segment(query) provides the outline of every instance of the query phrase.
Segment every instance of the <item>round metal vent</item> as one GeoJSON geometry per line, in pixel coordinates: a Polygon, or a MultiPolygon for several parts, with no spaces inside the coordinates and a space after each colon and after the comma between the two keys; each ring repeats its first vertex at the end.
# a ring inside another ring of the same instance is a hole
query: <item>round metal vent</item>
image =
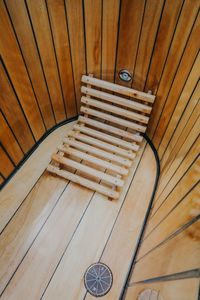
{"type": "Polygon", "coordinates": [[[112,275],[111,271],[105,264],[99,263],[95,263],[88,268],[84,276],[84,280],[85,286],[88,292],[92,295],[96,297],[104,296],[104,295],[108,293],[112,285],[113,278],[112,275]]]}
{"type": "Polygon", "coordinates": [[[129,82],[132,78],[131,74],[128,70],[122,69],[121,71],[120,69],[118,76],[119,74],[119,77],[122,81],[129,82]]]}

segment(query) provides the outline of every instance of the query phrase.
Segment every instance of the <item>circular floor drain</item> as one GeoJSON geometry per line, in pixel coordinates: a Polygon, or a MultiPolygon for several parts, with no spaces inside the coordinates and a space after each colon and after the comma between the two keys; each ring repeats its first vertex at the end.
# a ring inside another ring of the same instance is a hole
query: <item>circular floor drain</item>
{"type": "Polygon", "coordinates": [[[87,270],[84,277],[85,286],[88,292],[92,295],[98,297],[103,296],[108,293],[112,285],[112,280],[113,280],[111,271],[110,270],[105,264],[100,263],[96,263],[92,265],[87,269],[87,270]]]}

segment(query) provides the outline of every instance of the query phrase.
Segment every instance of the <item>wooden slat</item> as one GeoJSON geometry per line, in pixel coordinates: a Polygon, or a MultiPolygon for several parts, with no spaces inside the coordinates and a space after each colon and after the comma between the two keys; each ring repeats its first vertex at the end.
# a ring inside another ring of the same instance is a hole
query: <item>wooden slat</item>
{"type": "Polygon", "coordinates": [[[105,89],[116,92],[121,94],[139,99],[144,101],[147,102],[153,103],[155,99],[155,96],[142,92],[132,89],[119,85],[108,82],[94,78],[90,78],[89,76],[83,75],[82,78],[82,82],[89,84],[105,89]]]}
{"type": "Polygon", "coordinates": [[[67,112],[67,118],[73,117],[77,114],[76,109],[76,102],[75,98],[74,89],[72,69],[70,53],[69,44],[65,12],[64,1],[62,0],[48,0],[47,3],[52,29],[54,40],[57,58],[59,69],[62,87],[65,104],[67,112]]]}
{"type": "Polygon", "coordinates": [[[65,170],[61,170],[57,168],[50,165],[47,168],[48,171],[64,178],[73,182],[81,185],[87,188],[91,189],[109,197],[112,198],[116,199],[119,198],[119,193],[102,185],[86,179],[82,177],[72,173],[65,170]]]}
{"type": "Polygon", "coordinates": [[[89,99],[86,97],[82,97],[81,100],[81,102],[94,107],[102,109],[107,111],[112,112],[118,115],[123,116],[127,118],[141,122],[147,124],[149,119],[149,118],[141,114],[135,113],[131,111],[117,107],[117,106],[107,104],[103,102],[98,101],[93,99],[89,99]]]}
{"type": "Polygon", "coordinates": [[[93,176],[100,179],[117,186],[122,187],[124,183],[124,181],[120,179],[99,171],[97,170],[82,164],[66,158],[64,158],[61,156],[57,154],[53,154],[52,156],[52,160],[53,160],[64,165],[68,166],[81,171],[85,173],[93,176]]]}
{"type": "Polygon", "coordinates": [[[102,119],[121,125],[127,128],[127,127],[141,132],[145,132],[146,128],[146,127],[133,122],[128,121],[117,117],[111,116],[113,115],[103,113],[99,111],[85,107],[82,106],[80,111],[90,115],[95,116],[102,119]]]}
{"type": "MultiPolygon", "coordinates": [[[[139,147],[136,143],[130,143],[123,140],[107,134],[103,133],[100,131],[95,130],[85,126],[76,125],[74,126],[74,130],[75,130],[85,133],[89,135],[100,139],[119,146],[122,146],[127,149],[134,151],[138,151],[139,147]]],[[[131,154],[131,151],[123,152],[123,148],[121,153],[125,156],[126,156],[130,158],[134,158],[134,154],[131,154]]],[[[139,136],[136,136],[136,139],[139,138],[141,139],[136,141],[140,141],[143,139],[139,136]]],[[[121,151],[121,149],[115,148],[116,153],[119,153],[116,151],[121,151]]],[[[100,124],[102,124],[101,122],[100,124]]]]}
{"type": "Polygon", "coordinates": [[[63,100],[59,78],[53,44],[51,34],[47,11],[45,1],[40,0],[36,1],[27,0],[27,4],[33,25],[40,53],[48,86],[51,97],[52,102],[56,120],[57,122],[61,122],[66,118],[63,100]]]}
{"type": "MultiPolygon", "coordinates": [[[[90,145],[83,143],[80,142],[69,137],[63,140],[63,142],[69,145],[82,150],[86,151],[104,158],[113,161],[118,162],[118,163],[128,167],[130,167],[132,163],[130,160],[121,156],[116,155],[106,151],[104,151],[98,148],[90,146],[90,145]]],[[[87,142],[91,143],[93,145],[94,145],[93,141],[91,142],[90,139],[91,141],[90,137],[88,140],[88,136],[85,136],[80,134],[76,134],[75,137],[76,139],[85,141],[85,137],[87,140],[87,142]]],[[[91,140],[94,140],[98,143],[95,144],[95,146],[101,147],[98,145],[100,145],[104,142],[94,139],[91,140]]],[[[113,145],[107,144],[109,148],[110,145],[110,151],[113,145]]],[[[133,152],[132,156],[132,160],[135,155],[133,152]]],[[[120,153],[120,150],[117,146],[117,148],[120,153]]],[[[101,148],[105,149],[106,148],[102,147],[101,148]]]]}
{"type": "Polygon", "coordinates": [[[73,156],[77,157],[82,160],[87,161],[95,165],[100,166],[101,166],[106,169],[111,170],[122,175],[127,175],[129,170],[121,166],[118,166],[105,160],[100,159],[96,157],[85,153],[86,152],[79,151],[70,147],[66,147],[67,145],[65,146],[58,146],[57,149],[62,152],[73,156]]]}
{"type": "Polygon", "coordinates": [[[129,100],[115,95],[104,92],[83,86],[81,88],[81,92],[85,94],[93,96],[100,99],[109,101],[109,102],[121,105],[139,111],[149,114],[151,113],[152,107],[144,104],[139,103],[133,100],[129,100]]]}
{"type": "Polygon", "coordinates": [[[33,91],[26,69],[14,32],[11,24],[3,1],[0,1],[0,52],[1,54],[15,89],[30,125],[32,129],[34,135],[37,141],[45,133],[45,129],[35,97],[33,91]]]}
{"type": "Polygon", "coordinates": [[[34,88],[35,93],[37,97],[40,107],[47,129],[49,129],[55,125],[50,99],[48,93],[43,74],[35,41],[33,33],[29,19],[26,9],[25,2],[22,0],[7,0],[6,3],[18,38],[28,69],[34,88]]]}
{"type": "MultiPolygon", "coordinates": [[[[134,159],[136,155],[132,151],[128,151],[121,148],[115,146],[109,143],[104,142],[101,140],[94,138],[91,137],[87,135],[84,135],[73,131],[68,135],[74,137],[79,140],[90,144],[111,152],[116,153],[129,158],[134,159]]],[[[116,158],[121,158],[118,156],[116,156],[116,158]]],[[[124,162],[124,158],[121,157],[123,160],[124,162]]],[[[106,153],[108,152],[102,151],[106,153]]],[[[121,159],[120,161],[122,162],[121,159]]]]}
{"type": "Polygon", "coordinates": [[[102,129],[109,132],[123,137],[126,138],[130,139],[134,141],[141,142],[142,138],[142,137],[136,134],[131,133],[127,131],[114,127],[92,119],[80,116],[78,120],[78,121],[98,128],[98,129],[102,129]]]}

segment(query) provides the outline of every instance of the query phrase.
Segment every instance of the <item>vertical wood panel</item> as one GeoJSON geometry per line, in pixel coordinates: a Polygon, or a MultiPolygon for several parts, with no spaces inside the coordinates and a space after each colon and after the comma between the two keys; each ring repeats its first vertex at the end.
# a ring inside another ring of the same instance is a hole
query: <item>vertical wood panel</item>
{"type": "Polygon", "coordinates": [[[19,98],[20,98],[21,104],[24,110],[36,139],[37,141],[44,133],[44,126],[42,120],[35,98],[26,70],[14,33],[3,1],[1,1],[0,4],[0,47],[1,53],[7,67],[13,83],[19,98]]]}
{"type": "Polygon", "coordinates": [[[118,73],[121,69],[128,69],[132,73],[134,69],[134,66],[136,58],[137,50],[139,39],[142,20],[145,4],[145,0],[138,1],[136,0],[128,1],[128,0],[122,1],[120,20],[119,35],[117,58],[116,73],[116,82],[130,87],[131,83],[126,84],[119,80],[118,73]]]}
{"type": "Polygon", "coordinates": [[[144,19],[142,27],[141,36],[139,44],[138,53],[137,57],[135,70],[133,76],[133,82],[132,86],[137,89],[142,90],[144,89],[147,73],[150,62],[151,57],[154,44],[161,14],[163,6],[163,0],[147,0],[146,6],[145,8],[144,19]]]}
{"type": "Polygon", "coordinates": [[[77,113],[76,108],[76,103],[74,91],[73,76],[71,62],[69,44],[67,28],[65,11],[64,2],[63,0],[47,0],[47,5],[50,17],[51,25],[53,33],[54,40],[57,57],[60,74],[63,92],[67,113],[68,118],[74,117],[77,113]]]}
{"type": "Polygon", "coordinates": [[[14,170],[14,166],[12,162],[10,160],[7,155],[4,151],[2,147],[0,145],[0,171],[5,178],[7,178],[12,171],[14,170]]]}
{"type": "Polygon", "coordinates": [[[181,119],[179,119],[179,123],[175,130],[173,132],[173,136],[171,136],[169,141],[167,142],[169,143],[165,149],[166,150],[162,158],[161,163],[161,169],[163,169],[168,159],[171,152],[177,143],[179,139],[182,132],[192,116],[193,113],[196,108],[200,101],[200,81],[195,89],[193,94],[188,102],[188,104],[181,119]]]}
{"type": "MultiPolygon", "coordinates": [[[[193,64],[196,60],[196,57],[199,51],[200,45],[200,38],[199,40],[200,32],[200,16],[198,16],[194,26],[186,48],[183,55],[182,59],[171,88],[167,97],[167,101],[162,112],[158,125],[155,135],[154,139],[153,139],[155,147],[158,147],[169,121],[174,108],[179,98],[181,92],[184,87],[185,81],[187,80],[188,74],[190,74],[193,64]],[[173,100],[176,99],[176,101],[173,100]]],[[[198,59],[198,66],[200,65],[198,59]]],[[[196,80],[195,82],[192,84],[196,84],[196,80]]]]}
{"type": "Polygon", "coordinates": [[[84,33],[83,16],[83,12],[82,1],[80,0],[69,0],[67,1],[65,0],[66,5],[68,22],[69,26],[70,42],[71,44],[72,58],[74,74],[75,85],[76,95],[78,104],[78,108],[80,108],[80,102],[81,94],[80,90],[81,80],[81,75],[86,73],[85,54],[84,33]]]}
{"type": "MultiPolygon", "coordinates": [[[[151,138],[153,135],[155,130],[166,99],[168,93],[174,77],[175,77],[178,66],[185,47],[190,33],[196,17],[199,7],[199,1],[197,0],[189,1],[191,0],[185,0],[184,4],[175,33],[173,39],[172,43],[170,47],[166,62],[161,79],[157,92],[157,96],[156,99],[151,116],[147,133],[151,138]]],[[[173,100],[176,101],[177,99],[173,100]]]]}
{"type": "MultiPolygon", "coordinates": [[[[174,106],[174,111],[170,120],[169,121],[168,125],[166,126],[166,130],[163,135],[158,150],[159,157],[162,157],[164,151],[171,136],[171,135],[176,127],[179,119],[180,119],[181,115],[186,107],[192,93],[199,79],[200,58],[200,54],[199,54],[196,60],[188,77],[185,85],[178,100],[174,106]]],[[[170,101],[171,97],[175,98],[175,95],[172,95],[168,101],[170,101]]],[[[166,108],[168,113],[170,113],[169,109],[166,108]]],[[[162,122],[162,127],[164,124],[164,122],[162,122]]],[[[166,113],[165,109],[164,111],[164,112],[166,113]]],[[[171,106],[172,108],[172,103],[171,106]]]]}
{"type": "Polygon", "coordinates": [[[156,92],[160,79],[160,78],[165,61],[173,36],[174,31],[176,27],[176,23],[178,19],[182,6],[183,1],[176,1],[166,0],[161,21],[156,40],[155,47],[153,53],[149,71],[147,81],[145,87],[145,91],[152,90],[153,94],[156,92]]]}
{"type": "Polygon", "coordinates": [[[49,129],[55,125],[51,104],[44,78],[36,45],[26,9],[25,5],[24,0],[6,0],[7,7],[11,16],[14,27],[25,59],[32,82],[37,99],[39,103],[40,107],[44,120],[47,129],[49,129]]]}
{"type": "Polygon", "coordinates": [[[14,93],[10,84],[7,76],[3,67],[2,62],[0,65],[0,92],[1,90],[0,97],[0,107],[4,114],[12,129],[20,143],[22,148],[25,153],[34,145],[34,141],[26,121],[21,109],[17,101],[17,99],[14,93]]]}
{"type": "Polygon", "coordinates": [[[23,157],[23,153],[13,135],[4,118],[1,112],[0,113],[0,141],[16,165],[20,162],[23,157]]]}
{"type": "Polygon", "coordinates": [[[120,7],[120,0],[103,0],[103,13],[102,11],[103,17],[102,39],[102,79],[107,81],[114,82],[115,61],[116,57],[117,38],[118,30],[119,9],[120,7]]]}
{"type": "Polygon", "coordinates": [[[45,0],[40,0],[34,1],[28,0],[27,3],[31,19],[38,44],[47,82],[50,93],[53,106],[57,123],[61,122],[66,118],[65,109],[58,73],[56,60],[53,46],[51,34],[47,12],[45,2],[45,0]]]}
{"type": "Polygon", "coordinates": [[[102,0],[86,0],[84,1],[85,15],[85,24],[86,38],[87,70],[88,73],[93,73],[95,77],[100,78],[101,58],[101,30],[102,4],[102,0]]]}

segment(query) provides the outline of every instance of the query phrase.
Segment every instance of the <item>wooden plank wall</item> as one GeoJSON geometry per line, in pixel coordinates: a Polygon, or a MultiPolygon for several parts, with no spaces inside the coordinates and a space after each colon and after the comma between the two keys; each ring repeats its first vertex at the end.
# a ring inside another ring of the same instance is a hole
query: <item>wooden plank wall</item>
{"type": "Polygon", "coordinates": [[[187,115],[184,119],[186,124],[189,119],[189,102],[192,108],[191,98],[198,82],[199,55],[199,0],[140,0],[99,0],[95,1],[87,0],[1,0],[0,5],[0,66],[1,70],[0,85],[1,91],[0,96],[1,122],[0,139],[4,155],[13,166],[3,175],[6,163],[1,162],[1,182],[8,177],[34,145],[38,143],[41,137],[56,125],[78,114],[80,103],[80,83],[81,75],[89,72],[100,78],[146,91],[151,90],[157,95],[149,128],[148,133],[153,140],[164,165],[169,158],[171,149],[178,137],[178,133],[172,135],[172,131],[180,123],[187,107],[187,115]],[[118,71],[123,68],[128,68],[133,76],[133,81],[127,84],[119,81],[118,71]]]}

